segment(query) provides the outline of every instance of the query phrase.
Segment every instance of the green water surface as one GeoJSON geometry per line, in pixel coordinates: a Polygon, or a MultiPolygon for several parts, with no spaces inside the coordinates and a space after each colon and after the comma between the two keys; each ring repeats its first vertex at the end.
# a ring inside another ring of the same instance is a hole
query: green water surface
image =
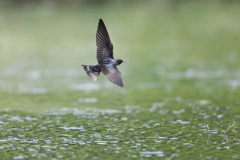
{"type": "Polygon", "coordinates": [[[240,113],[240,20],[240,7],[238,3],[214,3],[180,3],[174,4],[152,2],[148,3],[124,3],[105,5],[81,7],[77,6],[57,7],[53,5],[29,6],[18,8],[1,8],[0,13],[0,154],[2,160],[13,159],[42,159],[46,160],[67,159],[172,159],[240,159],[240,131],[239,127],[240,113]],[[126,63],[118,67],[122,74],[125,87],[121,88],[111,83],[101,74],[96,84],[89,79],[80,65],[85,64],[96,64],[96,56],[95,35],[99,17],[103,19],[108,29],[114,48],[114,57],[123,59],[126,63]]]}

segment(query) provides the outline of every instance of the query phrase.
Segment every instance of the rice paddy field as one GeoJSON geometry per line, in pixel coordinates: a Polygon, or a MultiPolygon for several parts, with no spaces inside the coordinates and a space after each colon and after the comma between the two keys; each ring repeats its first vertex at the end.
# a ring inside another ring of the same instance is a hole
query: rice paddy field
{"type": "Polygon", "coordinates": [[[114,3],[98,5],[76,6],[57,6],[51,3],[46,3],[39,5],[25,5],[21,7],[7,6],[0,6],[0,155],[2,160],[15,159],[42,159],[46,160],[69,159],[105,159],[199,159],[204,160],[215,159],[240,159],[240,24],[240,4],[236,2],[226,3],[217,1],[205,2],[195,2],[173,3],[151,1],[148,3],[144,2],[134,3],[114,3]],[[95,40],[97,25],[101,17],[105,23],[114,47],[114,58],[122,59],[126,62],[118,67],[122,74],[124,88],[119,87],[109,82],[101,73],[96,83],[90,80],[82,68],[81,64],[92,65],[97,64],[96,57],[96,44],[95,40]]]}

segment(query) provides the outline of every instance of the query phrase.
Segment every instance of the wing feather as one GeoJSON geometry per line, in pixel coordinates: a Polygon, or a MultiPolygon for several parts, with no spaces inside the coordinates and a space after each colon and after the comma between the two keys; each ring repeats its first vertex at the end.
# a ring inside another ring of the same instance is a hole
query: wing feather
{"type": "Polygon", "coordinates": [[[108,57],[113,58],[113,46],[110,39],[108,32],[104,23],[102,19],[100,19],[98,25],[96,37],[97,53],[97,59],[98,63],[102,63],[104,59],[108,57]]]}
{"type": "Polygon", "coordinates": [[[111,82],[121,87],[123,87],[123,82],[122,80],[120,71],[117,69],[116,65],[102,65],[100,66],[101,70],[107,79],[111,82]]]}

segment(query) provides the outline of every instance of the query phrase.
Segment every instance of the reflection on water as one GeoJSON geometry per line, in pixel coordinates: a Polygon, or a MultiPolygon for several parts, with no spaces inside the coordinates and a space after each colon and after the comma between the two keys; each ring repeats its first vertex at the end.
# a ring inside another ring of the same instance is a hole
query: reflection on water
{"type": "MultiPolygon", "coordinates": [[[[115,87],[111,84],[107,80],[105,84],[99,83],[95,83],[90,80],[86,83],[79,82],[83,76],[86,76],[84,72],[79,70],[79,68],[52,68],[28,69],[33,66],[24,66],[20,65],[20,67],[13,66],[0,69],[0,88],[5,91],[12,92],[18,90],[19,93],[38,94],[44,94],[48,93],[50,89],[63,88],[73,90],[78,90],[88,92],[98,90],[105,88],[110,88],[115,87]],[[15,81],[15,79],[22,79],[20,80],[15,81]]],[[[238,70],[230,70],[232,71],[221,69],[223,70],[210,71],[212,70],[199,70],[192,68],[188,69],[185,71],[167,71],[161,66],[156,66],[156,74],[165,79],[170,80],[177,80],[181,79],[190,80],[197,80],[193,85],[200,87],[205,87],[210,84],[213,85],[229,86],[233,89],[239,88],[240,84],[240,75],[238,70]],[[211,82],[214,81],[214,83],[211,82]]],[[[156,81],[152,82],[143,82],[139,81],[134,85],[141,89],[151,89],[159,87],[164,85],[167,90],[171,90],[174,88],[174,84],[166,83],[162,84],[156,81]]],[[[118,92],[124,94],[127,92],[125,89],[119,89],[118,92]]]]}
{"type": "MultiPolygon", "coordinates": [[[[104,110],[91,108],[87,108],[83,110],[75,108],[71,109],[67,108],[63,108],[57,112],[47,113],[35,116],[23,115],[9,111],[4,111],[0,112],[1,143],[0,152],[2,156],[10,155],[9,158],[16,159],[32,158],[36,159],[51,158],[74,158],[78,157],[99,158],[109,158],[109,153],[120,154],[125,157],[125,156],[139,159],[141,157],[163,157],[166,159],[172,159],[178,157],[184,157],[186,153],[191,155],[191,150],[196,150],[193,156],[205,159],[207,155],[203,155],[202,149],[209,151],[217,149],[227,149],[229,154],[238,158],[238,154],[236,154],[235,149],[239,149],[240,139],[237,133],[238,126],[231,125],[231,130],[227,130],[229,122],[225,122],[224,117],[228,115],[229,108],[223,108],[211,107],[211,105],[201,108],[196,107],[199,105],[207,105],[212,103],[206,100],[197,100],[191,101],[192,106],[187,107],[184,109],[170,111],[169,107],[164,110],[169,110],[168,114],[159,114],[161,110],[169,103],[176,101],[179,103],[184,103],[189,104],[189,101],[184,101],[181,97],[176,98],[168,99],[160,103],[154,103],[151,110],[142,112],[140,106],[127,106],[125,110],[120,110],[108,109],[104,110]],[[214,123],[207,125],[210,121],[205,121],[207,115],[214,123]],[[221,123],[217,120],[221,118],[221,123]],[[114,123],[118,121],[117,125],[114,123]]],[[[221,151],[218,155],[215,151],[214,157],[218,157],[226,151],[221,151]]]]}
{"type": "MultiPolygon", "coordinates": [[[[53,70],[47,69],[26,70],[23,72],[20,68],[6,68],[0,72],[1,79],[0,84],[1,89],[10,92],[15,90],[23,94],[46,94],[56,87],[64,87],[69,90],[84,91],[87,95],[80,95],[75,99],[74,108],[64,107],[54,111],[49,109],[42,114],[36,115],[26,115],[9,110],[0,111],[0,126],[1,132],[0,143],[0,154],[10,159],[45,159],[49,158],[56,159],[61,158],[70,159],[68,158],[107,159],[112,154],[124,157],[128,157],[136,159],[147,158],[157,158],[162,157],[166,159],[184,158],[186,154],[195,158],[208,159],[223,157],[239,159],[239,154],[234,152],[240,148],[239,128],[237,124],[233,125],[232,118],[239,119],[240,115],[237,111],[229,117],[230,107],[224,105],[220,107],[214,103],[214,99],[207,99],[209,98],[186,100],[180,94],[175,97],[167,98],[156,98],[147,105],[145,105],[145,99],[138,101],[137,105],[126,105],[124,109],[113,108],[103,109],[96,107],[90,107],[87,105],[98,105],[100,100],[98,96],[88,94],[88,92],[94,92],[105,89],[111,89],[112,85],[108,81],[103,85],[95,84],[91,81],[87,83],[79,83],[80,75],[76,69],[61,68],[53,70]],[[16,77],[22,77],[21,81],[15,81],[11,78],[16,77]],[[86,109],[81,109],[76,106],[81,106],[86,105],[86,109]]],[[[228,85],[234,89],[239,88],[239,74],[236,72],[214,71],[202,72],[190,69],[185,72],[177,72],[165,73],[162,69],[159,74],[164,77],[170,79],[202,79],[197,86],[201,86],[205,88],[207,83],[211,82],[211,79],[220,78],[224,79],[222,85],[228,85]]],[[[154,90],[162,85],[158,82],[139,82],[136,85],[136,87],[147,92],[149,90],[154,90]]],[[[131,92],[125,89],[117,89],[118,98],[131,92]]],[[[169,83],[166,87],[168,91],[172,91],[175,85],[169,83]]]]}
{"type": "MultiPolygon", "coordinates": [[[[194,79],[198,81],[198,86],[204,86],[213,80],[217,80],[218,83],[215,81],[214,85],[224,85],[232,87],[232,89],[237,89],[240,85],[240,74],[238,70],[239,69],[231,70],[224,69],[220,70],[200,70],[192,68],[190,68],[185,71],[167,71],[161,66],[157,66],[156,69],[156,74],[159,74],[160,76],[170,80],[178,80],[180,79],[191,80],[189,79],[194,80],[194,79]]],[[[149,83],[149,82],[145,84],[139,84],[139,88],[150,88],[157,87],[157,83],[149,83]]]]}

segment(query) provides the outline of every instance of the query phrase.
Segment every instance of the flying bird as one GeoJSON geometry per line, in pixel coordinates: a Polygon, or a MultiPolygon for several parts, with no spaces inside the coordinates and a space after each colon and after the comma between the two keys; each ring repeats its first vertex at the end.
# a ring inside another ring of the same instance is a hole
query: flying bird
{"type": "Polygon", "coordinates": [[[121,77],[121,73],[117,68],[117,66],[124,62],[122,59],[114,59],[113,54],[113,46],[110,39],[108,32],[104,23],[102,19],[99,19],[96,36],[97,54],[97,60],[98,64],[96,65],[82,65],[88,76],[89,76],[95,83],[101,71],[109,81],[121,87],[123,87],[123,82],[121,77]]]}

